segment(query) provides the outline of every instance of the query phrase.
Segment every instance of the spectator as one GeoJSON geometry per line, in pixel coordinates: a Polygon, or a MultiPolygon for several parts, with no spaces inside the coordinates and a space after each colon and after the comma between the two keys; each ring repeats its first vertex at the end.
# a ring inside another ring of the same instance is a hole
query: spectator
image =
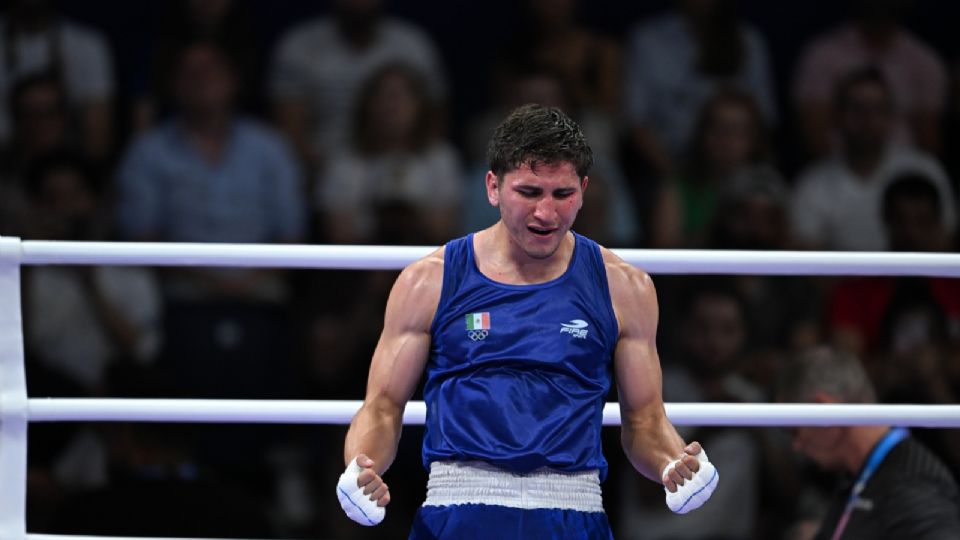
{"type": "Polygon", "coordinates": [[[723,89],[707,101],[701,110],[687,160],[678,171],[664,182],[659,191],[657,204],[653,207],[651,243],[655,248],[703,247],[707,241],[709,228],[715,216],[719,194],[731,177],[742,168],[769,161],[768,140],[761,113],[752,97],[747,93],[733,89],[723,89]]]}
{"type": "Polygon", "coordinates": [[[436,243],[455,234],[461,194],[459,180],[462,174],[458,155],[449,143],[437,137],[433,127],[434,114],[422,74],[406,64],[389,64],[377,71],[361,88],[354,117],[351,144],[345,151],[331,157],[322,175],[318,203],[330,240],[339,243],[363,243],[388,241],[378,231],[392,236],[393,242],[436,243]],[[409,232],[401,235],[400,228],[409,232]]]}
{"type": "Polygon", "coordinates": [[[23,78],[14,86],[10,95],[10,107],[13,123],[12,138],[8,147],[6,161],[16,161],[20,164],[28,163],[38,156],[52,153],[58,150],[62,150],[76,143],[77,134],[70,130],[67,97],[59,79],[51,73],[38,73],[23,78]]]}
{"type": "MultiPolygon", "coordinates": [[[[104,37],[95,31],[64,19],[56,10],[51,0],[14,0],[0,23],[0,103],[7,104],[9,92],[18,81],[29,75],[44,72],[53,73],[62,83],[71,112],[79,121],[82,149],[90,159],[99,160],[108,157],[113,148],[113,104],[114,90],[113,67],[109,49],[104,37]]],[[[0,111],[0,141],[8,141],[12,133],[11,112],[4,106],[0,111]]]]}
{"type": "Polygon", "coordinates": [[[940,117],[944,110],[948,83],[945,65],[937,53],[900,23],[909,3],[902,0],[855,0],[854,6],[855,19],[813,40],[802,54],[792,92],[799,121],[808,150],[813,157],[821,157],[836,149],[839,142],[832,132],[834,127],[830,119],[836,114],[832,94],[837,85],[851,72],[873,65],[882,72],[889,85],[892,98],[891,133],[901,143],[913,143],[924,152],[937,155],[941,148],[940,117]]]}
{"type": "MultiPolygon", "coordinates": [[[[960,346],[960,284],[956,279],[929,277],[868,277],[847,279],[837,284],[830,301],[829,323],[834,343],[864,358],[882,397],[909,394],[912,401],[932,399],[936,402],[949,403],[954,401],[952,383],[960,390],[960,379],[951,382],[949,375],[951,371],[946,363],[946,346],[960,346]],[[922,396],[906,389],[920,387],[922,396]]],[[[939,194],[933,182],[921,174],[906,173],[893,180],[885,191],[883,198],[883,215],[890,249],[904,252],[947,252],[950,242],[943,221],[939,194]]]]}
{"type": "Polygon", "coordinates": [[[836,88],[836,120],[841,138],[841,150],[833,156],[816,163],[803,173],[797,181],[792,204],[792,226],[799,242],[806,247],[836,250],[881,250],[887,247],[881,212],[882,193],[893,177],[908,170],[922,173],[934,183],[939,193],[942,215],[945,226],[952,231],[956,220],[955,202],[950,184],[940,164],[929,156],[893,141],[893,98],[890,88],[881,72],[873,67],[849,73],[836,88]]]}
{"type": "Polygon", "coordinates": [[[789,218],[788,214],[789,192],[785,182],[777,171],[769,166],[760,165],[743,167],[737,170],[716,193],[716,206],[709,233],[709,246],[716,249],[769,250],[787,249],[790,244],[789,218]]]}
{"type": "MultiPolygon", "coordinates": [[[[695,438],[710,448],[710,459],[725,476],[711,498],[710,504],[683,516],[674,515],[661,505],[652,503],[663,491],[637,482],[625,482],[620,498],[622,520],[617,538],[650,540],[665,539],[677,540],[718,538],[731,539],[749,539],[759,516],[762,457],[760,446],[751,431],[734,428],[698,428],[686,427],[677,429],[685,440],[695,438]]],[[[679,333],[675,337],[679,344],[675,362],[663,364],[663,399],[668,402],[756,402],[764,398],[761,392],[737,373],[745,358],[748,331],[742,304],[736,294],[724,284],[707,283],[688,293],[679,333]]]]}
{"type": "MultiPolygon", "coordinates": [[[[151,363],[156,356],[160,341],[160,304],[159,291],[152,274],[142,269],[121,267],[95,267],[43,266],[25,270],[25,339],[32,358],[50,371],[69,380],[87,395],[106,394],[107,369],[113,364],[120,362],[151,363]]],[[[55,154],[38,159],[29,174],[27,185],[31,209],[26,236],[33,239],[90,241],[103,240],[106,235],[106,209],[97,184],[82,161],[68,154],[55,154]]]]}
{"type": "MultiPolygon", "coordinates": [[[[820,342],[820,319],[822,300],[808,277],[738,275],[731,279],[746,307],[745,313],[751,329],[750,346],[759,356],[743,371],[759,386],[768,387],[775,374],[775,368],[783,348],[799,348],[820,342]]],[[[791,247],[788,213],[789,193],[785,183],[777,172],[768,166],[745,167],[732,176],[719,192],[716,213],[711,226],[709,248],[716,249],[761,250],[783,250],[791,247]]]]}
{"type": "Polygon", "coordinates": [[[300,156],[312,170],[323,166],[323,160],[336,154],[338,148],[348,141],[350,134],[350,117],[358,90],[373,73],[386,64],[399,61],[409,64],[424,74],[428,97],[437,105],[446,98],[446,85],[439,55],[430,38],[415,26],[383,14],[383,0],[335,0],[332,15],[308,22],[291,30],[282,38],[274,56],[269,88],[278,123],[291,139],[300,156]]]}
{"type": "MultiPolygon", "coordinates": [[[[620,48],[614,41],[592,31],[577,20],[578,0],[526,0],[521,7],[523,16],[516,36],[507,43],[500,55],[504,60],[501,64],[525,63],[543,66],[557,73],[567,82],[571,107],[601,115],[608,121],[615,119],[621,107],[622,77],[622,62],[620,48]]],[[[508,70],[502,76],[511,79],[515,74],[508,70]]]]}
{"type": "MultiPolygon", "coordinates": [[[[118,218],[122,233],[129,239],[190,242],[292,242],[303,238],[305,209],[300,178],[293,156],[277,133],[233,111],[237,77],[224,51],[214,42],[202,41],[189,44],[181,52],[172,84],[178,107],[176,116],[143,135],[128,150],[119,169],[119,199],[118,218]]],[[[284,274],[274,269],[175,269],[165,274],[165,293],[171,302],[167,311],[165,360],[169,368],[186,370],[179,386],[186,394],[207,393],[208,397],[273,395],[284,392],[281,383],[287,346],[282,306],[288,295],[284,274]],[[230,372],[235,385],[223,385],[224,372],[230,372]],[[274,364],[263,363],[263,358],[275,358],[274,364]]]]}
{"type": "MultiPolygon", "coordinates": [[[[200,41],[187,44],[177,57],[174,80],[170,81],[176,101],[175,116],[136,139],[125,155],[118,171],[119,196],[118,219],[122,234],[130,239],[187,242],[230,242],[261,243],[298,241],[304,237],[305,206],[302,185],[295,159],[278,133],[234,111],[237,75],[228,55],[216,42],[200,41]]],[[[163,274],[166,303],[164,318],[164,342],[158,367],[159,376],[176,381],[177,397],[266,399],[296,396],[297,389],[287,304],[290,297],[286,272],[274,269],[226,269],[176,268],[163,274]]],[[[198,433],[198,459],[237,480],[254,484],[267,473],[268,448],[279,441],[253,436],[249,430],[198,433]]]]}
{"type": "Polygon", "coordinates": [[[625,106],[628,120],[631,124],[633,146],[657,174],[665,174],[675,169],[678,161],[690,144],[699,111],[720,86],[732,85],[751,95],[762,112],[765,124],[772,127],[776,121],[774,91],[766,44],[758,32],[738,18],[734,0],[680,0],[677,8],[637,27],[629,37],[626,71],[625,106]]]}
{"type": "MultiPolygon", "coordinates": [[[[817,538],[907,538],[946,539],[955,538],[960,526],[960,496],[956,482],[943,462],[904,429],[877,425],[868,426],[795,427],[791,430],[794,447],[824,469],[843,475],[848,480],[856,479],[859,489],[846,482],[838,489],[822,519],[817,538]]],[[[807,351],[781,372],[778,399],[785,402],[846,403],[875,403],[876,396],[870,380],[856,358],[848,354],[824,348],[807,351]]]]}
{"type": "Polygon", "coordinates": [[[619,151],[618,128],[608,115],[600,110],[579,104],[573,96],[570,79],[561,71],[547,64],[505,56],[493,70],[498,74],[495,78],[496,88],[493,93],[496,97],[496,103],[473,120],[467,131],[467,148],[469,160],[476,162],[486,161],[486,145],[489,135],[502,117],[514,108],[527,103],[552,104],[575,116],[591,143],[591,148],[595,154],[599,153],[608,160],[614,159],[619,151]]]}
{"type": "MultiPolygon", "coordinates": [[[[301,239],[304,231],[304,208],[300,175],[291,154],[278,134],[255,121],[234,112],[236,76],[230,60],[218,44],[208,41],[198,41],[185,46],[179,54],[174,80],[170,82],[177,101],[177,115],[135,141],[128,150],[119,169],[119,224],[124,235],[131,239],[191,242],[289,242],[301,239]]],[[[278,274],[258,271],[215,272],[198,270],[189,272],[197,278],[178,284],[179,296],[251,298],[280,300],[283,295],[279,280],[267,279],[278,274]]]]}
{"type": "Polygon", "coordinates": [[[0,235],[23,235],[28,206],[25,197],[27,171],[38,158],[66,149],[76,142],[68,126],[68,106],[65,93],[57,78],[50,74],[35,74],[23,78],[14,87],[10,95],[10,109],[13,121],[12,138],[0,154],[0,235]]]}
{"type": "Polygon", "coordinates": [[[578,215],[575,226],[577,232],[593,239],[606,247],[634,247],[636,224],[629,198],[623,198],[626,192],[621,178],[607,176],[614,170],[595,163],[594,169],[589,178],[589,190],[584,192],[585,205],[578,215]]]}
{"type": "MultiPolygon", "coordinates": [[[[159,348],[161,310],[159,288],[152,273],[146,269],[127,267],[40,266],[23,269],[23,322],[30,396],[79,397],[110,395],[118,389],[109,387],[109,374],[125,366],[145,366],[155,360],[159,348]]],[[[75,155],[59,153],[36,158],[27,175],[27,198],[30,209],[26,225],[27,239],[95,241],[104,239],[106,219],[104,200],[88,166],[75,155]]],[[[107,451],[97,430],[91,426],[50,425],[31,428],[30,475],[31,519],[41,518],[63,494],[102,486],[108,479],[106,467],[107,451]]]]}
{"type": "Polygon", "coordinates": [[[134,99],[132,125],[135,132],[141,133],[154,125],[159,114],[162,119],[170,110],[172,98],[163,83],[170,79],[176,56],[185,44],[197,40],[208,40],[218,42],[229,55],[237,69],[239,102],[243,106],[251,105],[255,108],[262,105],[262,57],[261,46],[246,5],[232,0],[178,0],[164,3],[166,11],[143,59],[138,67],[136,95],[134,99]]]}

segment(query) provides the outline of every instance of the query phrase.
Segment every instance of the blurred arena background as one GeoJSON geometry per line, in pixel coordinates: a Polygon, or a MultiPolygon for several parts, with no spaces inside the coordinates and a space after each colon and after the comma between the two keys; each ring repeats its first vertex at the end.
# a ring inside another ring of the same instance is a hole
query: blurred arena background
{"type": "MultiPolygon", "coordinates": [[[[960,4],[930,0],[792,1],[434,0],[229,1],[14,0],[0,3],[0,235],[29,239],[436,245],[497,220],[484,198],[485,140],[511,107],[530,101],[561,106],[580,122],[598,157],[576,229],[610,247],[956,252],[957,180],[960,169],[960,4]]],[[[24,326],[30,396],[360,399],[393,272],[30,267],[23,270],[24,326]]],[[[345,426],[38,425],[30,427],[28,531],[65,534],[285,538],[404,538],[425,490],[418,427],[408,427],[388,480],[394,494],[387,520],[379,528],[359,529],[344,517],[333,498],[345,426]]],[[[960,281],[936,278],[692,277],[656,276],[661,308],[660,344],[666,401],[767,402],[782,364],[799,351],[826,343],[859,355],[885,403],[957,403],[960,395],[960,281]]],[[[726,478],[709,506],[682,519],[662,508],[660,488],[640,478],[623,458],[614,429],[604,446],[612,469],[603,494],[618,539],[804,539],[835,484],[795,453],[784,430],[705,428],[682,432],[703,441],[726,478]]],[[[960,470],[960,432],[916,430],[957,475],[960,470]]]]}

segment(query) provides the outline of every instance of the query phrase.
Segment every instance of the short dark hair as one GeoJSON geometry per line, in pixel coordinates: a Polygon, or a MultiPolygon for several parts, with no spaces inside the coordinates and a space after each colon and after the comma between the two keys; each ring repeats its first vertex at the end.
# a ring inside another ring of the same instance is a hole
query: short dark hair
{"type": "Polygon", "coordinates": [[[488,146],[487,157],[490,170],[500,179],[507,173],[516,169],[527,162],[532,169],[541,164],[553,165],[568,162],[572,164],[581,180],[586,177],[593,162],[593,154],[578,124],[558,108],[532,104],[527,104],[517,108],[496,128],[488,146]]]}
{"type": "Polygon", "coordinates": [[[936,216],[941,218],[941,201],[940,194],[930,177],[923,172],[915,171],[909,171],[897,175],[888,185],[884,191],[882,205],[882,216],[886,222],[890,222],[896,201],[905,199],[910,200],[922,200],[928,203],[936,216]]]}
{"type": "Polygon", "coordinates": [[[831,347],[822,346],[812,348],[801,352],[791,359],[778,375],[777,386],[778,399],[785,402],[809,402],[816,392],[822,392],[835,398],[842,402],[867,404],[877,402],[876,391],[869,376],[857,357],[850,353],[831,347]]]}

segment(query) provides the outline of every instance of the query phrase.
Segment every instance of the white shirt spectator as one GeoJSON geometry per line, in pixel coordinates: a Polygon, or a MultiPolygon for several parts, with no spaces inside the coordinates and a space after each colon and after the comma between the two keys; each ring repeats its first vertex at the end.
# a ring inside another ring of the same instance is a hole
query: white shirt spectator
{"type": "Polygon", "coordinates": [[[731,80],[726,81],[708,77],[698,72],[698,45],[687,24],[679,14],[669,13],[656,18],[638,27],[629,38],[626,71],[625,105],[630,123],[650,128],[674,157],[680,156],[686,151],[703,104],[724,84],[734,85],[751,94],[757,102],[767,125],[773,125],[776,118],[774,92],[767,46],[759,33],[748,25],[741,25],[744,58],[739,73],[731,80]]]}
{"type": "Polygon", "coordinates": [[[866,179],[854,173],[839,156],[829,158],[811,167],[798,178],[792,204],[792,230],[800,242],[826,250],[875,251],[888,249],[882,215],[883,194],[887,186],[897,175],[908,172],[918,172],[929,178],[935,185],[940,195],[944,222],[950,231],[954,230],[956,219],[955,201],[950,183],[941,165],[933,158],[904,146],[892,145],[876,171],[866,179]]]}
{"type": "Polygon", "coordinates": [[[948,80],[946,67],[935,51],[906,30],[900,29],[887,48],[879,50],[870,46],[853,24],[840,27],[816,39],[807,46],[801,58],[792,93],[801,110],[806,106],[832,102],[837,84],[847,74],[859,68],[875,66],[881,71],[890,85],[896,109],[894,132],[900,141],[911,142],[910,115],[919,112],[929,112],[935,115],[941,114],[945,105],[948,80]]]}
{"type": "MultiPolygon", "coordinates": [[[[119,353],[104,324],[100,323],[90,291],[75,269],[63,267],[38,267],[30,271],[30,278],[24,282],[28,288],[25,326],[27,346],[45,366],[90,391],[104,385],[107,368],[119,353]]],[[[118,267],[97,267],[92,269],[94,282],[105,298],[139,333],[133,359],[142,363],[151,363],[158,352],[161,340],[160,331],[161,304],[159,287],[152,273],[145,269],[118,267]]]]}
{"type": "Polygon", "coordinates": [[[70,105],[77,106],[100,101],[108,101],[113,97],[115,84],[112,60],[105,38],[94,30],[71,22],[57,22],[46,32],[31,34],[20,34],[13,43],[14,51],[8,51],[8,21],[0,18],[0,141],[5,141],[11,136],[12,120],[7,106],[10,91],[19,79],[54,68],[53,59],[60,57],[59,69],[70,105]]]}
{"type": "Polygon", "coordinates": [[[375,157],[365,157],[350,151],[339,153],[330,161],[323,174],[317,204],[320,209],[331,214],[351,214],[355,229],[352,233],[358,238],[369,240],[375,232],[377,224],[376,208],[379,203],[396,201],[405,203],[428,214],[433,211],[459,208],[462,194],[461,185],[462,171],[460,161],[454,149],[447,143],[439,142],[433,144],[421,153],[392,153],[375,157]]]}
{"type": "Polygon", "coordinates": [[[342,39],[333,20],[325,18],[295,28],[283,37],[275,54],[270,82],[270,92],[274,101],[302,100],[308,107],[309,138],[315,149],[322,155],[344,143],[348,136],[356,95],[366,79],[384,65],[395,62],[407,63],[424,74],[431,99],[442,99],[447,93],[439,56],[434,45],[425,33],[410,24],[385,16],[378,25],[372,43],[364,49],[356,49],[342,39]]]}

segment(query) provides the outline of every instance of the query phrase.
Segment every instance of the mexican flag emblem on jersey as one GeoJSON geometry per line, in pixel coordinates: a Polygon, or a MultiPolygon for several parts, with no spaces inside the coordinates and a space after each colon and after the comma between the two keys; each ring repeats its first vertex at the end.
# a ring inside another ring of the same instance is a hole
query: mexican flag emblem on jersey
{"type": "Polygon", "coordinates": [[[468,331],[473,330],[490,330],[490,316],[489,312],[479,312],[477,313],[471,313],[466,315],[466,328],[468,331]]]}

